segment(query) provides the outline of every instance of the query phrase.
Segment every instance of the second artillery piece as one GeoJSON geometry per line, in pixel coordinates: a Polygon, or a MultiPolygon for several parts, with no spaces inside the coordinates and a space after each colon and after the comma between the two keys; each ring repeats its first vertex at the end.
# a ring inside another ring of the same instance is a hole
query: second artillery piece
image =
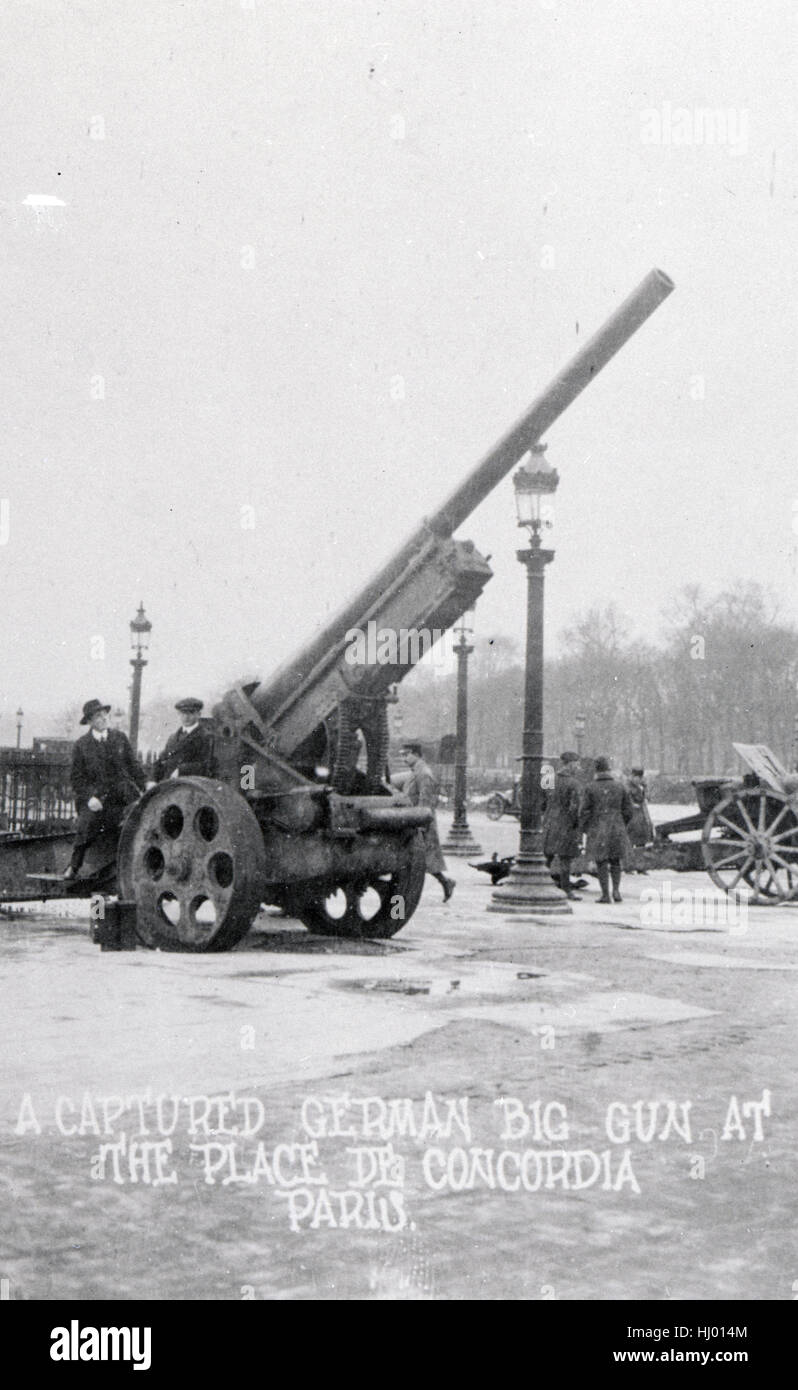
{"type": "Polygon", "coordinates": [[[672,835],[701,829],[701,841],[682,842],[687,868],[705,867],[713,882],[725,893],[760,906],[771,906],[786,902],[798,902],[798,776],[789,773],[766,745],[733,743],[734,750],[751,770],[741,780],[728,777],[701,777],[692,781],[699,807],[699,813],[657,825],[656,842],[668,844],[672,835]]]}
{"type": "Polygon", "coordinates": [[[134,805],[122,829],[117,860],[119,893],[136,905],[137,934],[148,945],[172,950],[215,951],[231,948],[246,932],[262,903],[283,907],[313,931],[347,937],[390,937],[408,921],[421,898],[426,858],[421,833],[431,812],[411,805],[385,782],[388,729],[386,699],[420,656],[412,634],[444,632],[473,605],[493,572],[471,542],[452,539],[454,531],[524,455],[674,288],[668,276],[654,269],[444,503],[303,650],[265,682],[233,687],[214,711],[219,780],[189,777],[158,784],[134,805]],[[352,631],[366,632],[371,623],[381,632],[411,634],[411,640],[393,659],[353,665],[345,657],[352,631]]]}

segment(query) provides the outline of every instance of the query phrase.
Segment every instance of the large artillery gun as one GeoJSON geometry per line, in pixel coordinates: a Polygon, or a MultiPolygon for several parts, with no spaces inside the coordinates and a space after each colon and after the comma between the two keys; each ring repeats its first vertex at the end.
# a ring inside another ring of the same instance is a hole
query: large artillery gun
{"type": "Polygon", "coordinates": [[[264,682],[233,687],[214,710],[218,781],[188,776],[157,785],[133,806],[123,827],[118,850],[118,887],[123,900],[135,901],[137,932],[146,944],[164,949],[214,951],[229,949],[245,934],[262,903],[283,907],[313,931],[347,937],[390,937],[409,920],[421,896],[426,868],[422,832],[431,812],[411,805],[385,781],[390,690],[412,669],[427,643],[446,631],[475,603],[493,571],[471,542],[452,539],[454,532],[673,290],[671,279],[654,269],[572,359],[502,439],[366,585],[295,657],[264,682]],[[352,661],[354,635],[373,631],[378,639],[377,660],[352,661]]]}

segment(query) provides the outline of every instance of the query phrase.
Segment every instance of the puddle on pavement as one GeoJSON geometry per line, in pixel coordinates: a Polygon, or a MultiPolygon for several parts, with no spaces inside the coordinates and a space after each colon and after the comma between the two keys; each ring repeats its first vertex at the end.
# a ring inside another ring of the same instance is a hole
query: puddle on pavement
{"type": "Polygon", "coordinates": [[[371,979],[373,980],[356,980],[335,982],[339,988],[352,991],[385,993],[409,995],[442,995],[454,993],[460,986],[460,980],[448,981],[443,979],[439,980],[371,979]]]}
{"type": "Polygon", "coordinates": [[[295,975],[301,973],[296,970],[288,969],[275,969],[271,970],[266,969],[262,970],[257,970],[237,971],[225,978],[250,979],[277,979],[295,975]]]}
{"type": "Polygon", "coordinates": [[[519,971],[512,976],[506,975],[500,980],[495,972],[486,977],[482,975],[460,978],[448,978],[444,976],[433,978],[413,978],[389,977],[336,981],[330,981],[332,987],[347,991],[440,997],[464,993],[482,995],[499,992],[503,994],[517,982],[540,978],[543,972],[519,971]]]}
{"type": "Polygon", "coordinates": [[[304,930],[285,930],[270,928],[263,930],[254,928],[235,949],[237,954],[259,951],[288,953],[366,956],[386,956],[406,953],[410,948],[392,941],[362,940],[314,935],[304,930]]]}
{"type": "Polygon", "coordinates": [[[242,1001],[211,995],[195,994],[195,995],[186,996],[193,1001],[200,1002],[205,1005],[220,1005],[230,1009],[250,1008],[255,1006],[242,1001]]]}

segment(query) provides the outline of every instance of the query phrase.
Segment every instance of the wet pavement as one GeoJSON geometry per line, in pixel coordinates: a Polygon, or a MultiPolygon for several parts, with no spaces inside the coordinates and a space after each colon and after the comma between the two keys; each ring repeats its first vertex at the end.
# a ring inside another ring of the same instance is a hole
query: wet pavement
{"type": "MultiPolygon", "coordinates": [[[[0,1275],[9,1298],[394,1299],[793,1299],[798,1270],[794,1245],[797,1112],[793,1059],[798,1011],[798,905],[730,914],[704,874],[627,876],[622,905],[599,906],[593,879],[570,917],[524,921],[486,912],[492,889],[486,876],[452,859],[458,890],[445,907],[432,879],[414,919],[390,942],[349,943],[312,936],[292,920],[265,913],[235,952],[186,957],[155,952],[103,953],[90,941],[88,918],[40,911],[0,922],[0,966],[4,980],[0,1098],[0,1275]]],[[[518,824],[472,817],[483,851],[514,852],[518,824]]]]}

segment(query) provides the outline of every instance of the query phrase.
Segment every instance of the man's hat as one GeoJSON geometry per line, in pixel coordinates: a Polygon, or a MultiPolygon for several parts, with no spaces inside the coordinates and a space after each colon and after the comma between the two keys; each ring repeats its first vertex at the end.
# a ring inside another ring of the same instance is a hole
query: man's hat
{"type": "Polygon", "coordinates": [[[111,706],[106,704],[102,704],[98,699],[93,699],[84,703],[82,717],[80,721],[81,725],[88,724],[97,713],[102,712],[110,712],[111,706]]]}
{"type": "Polygon", "coordinates": [[[579,755],[573,751],[565,751],[560,754],[560,761],[563,763],[569,763],[579,761],[579,755]]]}
{"type": "Polygon", "coordinates": [[[188,697],[179,701],[175,704],[175,708],[179,711],[185,713],[199,713],[203,708],[203,701],[192,697],[188,697]]]}

